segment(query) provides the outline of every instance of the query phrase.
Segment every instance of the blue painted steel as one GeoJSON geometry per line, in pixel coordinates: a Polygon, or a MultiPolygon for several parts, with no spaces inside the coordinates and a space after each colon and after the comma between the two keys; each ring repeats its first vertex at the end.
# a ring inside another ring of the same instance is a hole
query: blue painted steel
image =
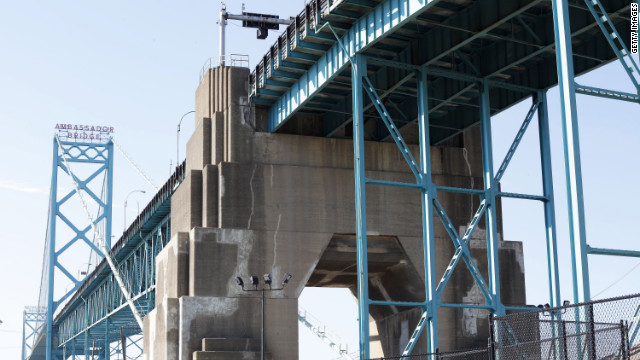
{"type": "Polygon", "coordinates": [[[439,283],[438,283],[436,291],[441,295],[446,285],[450,279],[460,259],[463,259],[463,261],[468,268],[474,280],[482,292],[488,303],[491,303],[491,295],[485,281],[474,260],[471,258],[468,244],[472,234],[486,209],[486,202],[482,201],[470,225],[464,235],[463,239],[460,239],[454,226],[440,203],[438,199],[434,199],[433,205],[446,230],[453,242],[456,250],[439,283]]]}
{"type": "Polygon", "coordinates": [[[487,83],[482,83],[480,101],[481,121],[482,143],[482,151],[485,195],[484,198],[487,208],[485,215],[487,234],[488,268],[488,273],[491,296],[491,304],[495,315],[502,315],[506,312],[501,301],[499,273],[498,242],[496,205],[495,201],[498,188],[498,184],[494,177],[493,165],[492,136],[491,131],[489,87],[487,83]]]}
{"type": "Polygon", "coordinates": [[[640,103],[640,95],[617,91],[588,86],[576,84],[576,93],[612,99],[636,103],[640,103]]]}
{"type": "MultiPolygon", "coordinates": [[[[440,301],[440,294],[436,290],[436,269],[435,244],[432,201],[437,195],[432,179],[429,126],[428,92],[427,71],[416,72],[418,91],[417,97],[418,105],[419,143],[420,149],[420,175],[422,187],[421,193],[423,244],[425,290],[427,305],[422,308],[423,318],[426,314],[426,321],[424,325],[427,329],[427,353],[435,353],[438,348],[438,309],[440,301]]],[[[408,344],[403,352],[403,356],[410,354],[420,332],[414,332],[416,338],[408,344]]]]}
{"type": "Polygon", "coordinates": [[[542,202],[547,201],[547,198],[544,196],[525,194],[514,193],[506,192],[498,192],[497,191],[496,196],[511,198],[524,199],[531,200],[544,201],[542,202]]]}
{"type": "Polygon", "coordinates": [[[484,191],[482,190],[473,189],[461,188],[445,186],[436,186],[436,190],[440,191],[458,193],[464,194],[475,195],[484,195],[484,191]]]}
{"type": "Polygon", "coordinates": [[[342,41],[349,53],[345,53],[339,44],[334,44],[328,51],[315,61],[308,71],[303,74],[273,105],[269,111],[269,122],[268,129],[273,132],[289,118],[314,95],[328,84],[336,75],[345,69],[350,57],[367,48],[384,36],[405,24],[426,9],[431,0],[384,0],[367,14],[356,21],[348,31],[343,35],[342,41]],[[390,11],[392,8],[398,11],[390,11]]]}
{"type": "Polygon", "coordinates": [[[423,186],[422,184],[418,184],[399,182],[383,180],[374,179],[366,178],[365,180],[366,184],[385,186],[399,187],[406,188],[410,188],[422,190],[423,186]]]}
{"type": "Polygon", "coordinates": [[[369,306],[368,283],[367,238],[366,210],[364,142],[363,89],[363,79],[366,75],[366,59],[358,55],[353,56],[352,69],[353,124],[354,156],[356,215],[358,282],[358,293],[360,358],[364,360],[370,358],[369,329],[369,306]]]}
{"type": "Polygon", "coordinates": [[[370,81],[364,74],[363,80],[364,89],[370,98],[374,106],[378,112],[396,144],[400,150],[402,155],[408,164],[411,170],[416,177],[418,183],[420,183],[423,177],[418,164],[395,124],[388,112],[382,101],[378,96],[375,89],[370,81]]]}
{"type": "Polygon", "coordinates": [[[58,201],[58,172],[59,168],[77,183],[80,190],[96,202],[99,208],[98,215],[93,221],[94,225],[105,224],[104,240],[110,245],[112,208],[111,201],[113,180],[113,143],[110,141],[106,143],[92,143],[59,141],[54,137],[50,206],[50,210],[48,222],[47,256],[48,262],[46,262],[48,278],[47,289],[46,330],[46,344],[45,355],[47,360],[54,359],[58,351],[53,348],[54,324],[53,316],[58,307],[62,303],[82,285],[82,281],[78,281],[72,273],[62,263],[60,258],[76,241],[81,240],[96,251],[98,255],[103,256],[102,252],[90,241],[87,235],[92,226],[80,229],[61,212],[61,206],[69,200],[76,194],[76,189],[72,190],[58,201]],[[75,285],[56,300],[54,293],[55,273],[56,268],[75,285]],[[65,160],[69,163],[80,163],[97,165],[86,179],[79,179],[65,164],[65,160]],[[104,200],[95,194],[88,185],[101,174],[105,176],[106,187],[104,200]],[[70,239],[58,239],[56,235],[56,224],[58,219],[65,223],[76,235],[70,239]],[[61,248],[56,251],[56,247],[61,248]]]}
{"type": "Polygon", "coordinates": [[[590,294],[585,221],[583,195],[578,126],[574,74],[568,4],[566,0],[552,0],[552,4],[556,45],[556,54],[558,78],[560,97],[567,190],[569,218],[569,229],[571,245],[573,280],[573,294],[575,303],[590,301],[590,294]]]}
{"type": "Polygon", "coordinates": [[[45,326],[47,314],[44,310],[37,307],[27,307],[23,312],[23,328],[22,333],[21,360],[26,360],[27,352],[32,352],[36,338],[41,332],[43,326],[45,326]]]}
{"type": "Polygon", "coordinates": [[[539,102],[538,116],[539,141],[541,164],[543,192],[545,199],[544,206],[545,230],[546,240],[549,284],[549,295],[551,307],[557,307],[562,305],[561,300],[559,277],[555,215],[553,181],[552,171],[550,138],[548,112],[548,105],[545,91],[538,92],[536,101],[539,102]]]}
{"type": "Polygon", "coordinates": [[[587,246],[588,252],[589,254],[600,255],[614,256],[629,257],[640,257],[640,251],[627,250],[615,249],[602,248],[598,248],[587,246]]]}
{"type": "Polygon", "coordinates": [[[54,292],[55,251],[56,245],[55,239],[56,219],[58,211],[57,194],[57,172],[59,164],[59,155],[58,142],[54,138],[53,145],[53,158],[52,173],[49,216],[48,223],[49,228],[48,239],[48,261],[47,265],[48,277],[47,303],[46,328],[46,348],[45,352],[46,360],[52,360],[52,355],[53,339],[52,335],[53,329],[53,317],[55,309],[54,292]]]}
{"type": "Polygon", "coordinates": [[[640,69],[634,58],[630,53],[604,8],[599,0],[585,0],[585,3],[598,24],[609,44],[615,53],[637,90],[638,94],[640,94],[640,69]]]}
{"type": "Polygon", "coordinates": [[[534,101],[525,118],[508,151],[506,155],[495,176],[495,182],[499,183],[505,172],[523,137],[535,113],[538,108],[539,104],[537,101],[534,101]]]}

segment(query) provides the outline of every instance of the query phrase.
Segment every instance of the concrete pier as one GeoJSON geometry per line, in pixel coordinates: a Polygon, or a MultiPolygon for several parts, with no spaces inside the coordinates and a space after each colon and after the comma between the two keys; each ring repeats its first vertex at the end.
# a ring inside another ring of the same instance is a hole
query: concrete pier
{"type": "MultiPolygon", "coordinates": [[[[266,293],[266,350],[271,360],[298,360],[298,297],[306,286],[343,287],[357,295],[353,154],[352,140],[265,132],[266,116],[263,110],[251,107],[247,100],[248,68],[218,67],[208,72],[196,91],[196,129],[187,146],[187,176],[172,198],[171,223],[171,241],[157,257],[156,307],[144,320],[144,354],[148,360],[258,359],[261,330],[259,293],[243,292],[234,279],[270,273],[278,286],[285,272],[294,275],[284,290],[266,293]]],[[[367,190],[367,219],[369,234],[369,279],[371,298],[381,300],[424,301],[424,270],[420,195],[416,190],[370,186],[367,190]]],[[[434,183],[440,185],[482,188],[482,161],[478,128],[472,128],[446,144],[431,148],[434,183]]],[[[485,346],[488,333],[487,312],[482,310],[442,309],[439,314],[440,351],[485,346]]],[[[372,340],[382,352],[374,356],[399,356],[420,316],[418,308],[371,307],[372,340]]],[[[367,142],[365,152],[367,176],[382,180],[412,181],[413,176],[394,143],[367,142]]],[[[521,242],[501,241],[500,250],[501,281],[504,304],[517,305],[525,304],[524,273],[521,242]]],[[[456,270],[442,298],[444,303],[483,303],[485,299],[462,263],[456,270]]],[[[478,206],[479,199],[466,195],[443,193],[438,196],[454,225],[462,232],[478,206]]],[[[455,249],[440,220],[435,218],[435,226],[438,276],[442,275],[455,249]]],[[[486,244],[482,222],[469,246],[482,272],[486,274],[486,244]]],[[[315,119],[298,115],[297,127],[313,126],[315,119]]],[[[414,353],[424,352],[425,344],[420,340],[414,353]]],[[[410,145],[417,156],[419,146],[410,145]]]]}

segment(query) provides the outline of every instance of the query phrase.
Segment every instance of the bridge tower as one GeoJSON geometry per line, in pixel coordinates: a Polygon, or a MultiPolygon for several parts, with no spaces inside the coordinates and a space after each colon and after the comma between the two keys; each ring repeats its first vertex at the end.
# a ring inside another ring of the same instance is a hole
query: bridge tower
{"type": "Polygon", "coordinates": [[[111,249],[113,166],[114,149],[112,140],[102,131],[95,132],[84,139],[82,135],[89,133],[80,129],[81,137],[73,137],[78,131],[64,127],[55,137],[53,143],[53,160],[49,214],[40,297],[39,301],[46,310],[46,323],[41,329],[46,332],[46,360],[57,359],[56,331],[53,327],[53,322],[56,311],[83,283],[88,271],[79,280],[68,267],[75,264],[68,264],[61,256],[83,242],[100,257],[105,257],[101,248],[111,249]],[[66,289],[60,295],[56,290],[56,284],[65,278],[71,281],[73,287],[66,289]],[[74,211],[93,220],[77,221],[71,216],[74,211]],[[71,190],[59,184],[66,176],[74,186],[71,190]],[[93,216],[89,214],[88,205],[97,210],[93,216]],[[103,182],[98,184],[101,194],[96,192],[94,183],[103,182]],[[64,205],[71,202],[75,198],[74,204],[64,205]],[[61,274],[56,274],[56,268],[61,274]]]}

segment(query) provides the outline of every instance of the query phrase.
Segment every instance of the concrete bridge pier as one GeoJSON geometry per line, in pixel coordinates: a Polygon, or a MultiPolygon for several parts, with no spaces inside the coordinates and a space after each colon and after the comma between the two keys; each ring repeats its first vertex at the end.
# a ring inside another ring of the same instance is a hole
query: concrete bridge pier
{"type": "MultiPolygon", "coordinates": [[[[285,272],[294,275],[285,290],[266,293],[266,350],[272,360],[298,360],[298,297],[306,286],[347,287],[356,295],[355,220],[352,140],[321,137],[322,120],[305,114],[278,133],[266,133],[266,110],[250,108],[247,100],[248,68],[220,67],[209,70],[196,92],[196,129],[187,146],[187,176],[172,198],[171,221],[171,242],[157,255],[156,308],[144,319],[144,354],[148,360],[259,359],[261,327],[260,292],[245,292],[234,282],[237,276],[243,277],[247,289],[249,275],[273,274],[274,286],[279,286],[285,272]]],[[[419,192],[407,189],[371,186],[367,190],[367,221],[369,225],[369,263],[371,298],[385,300],[420,301],[424,299],[424,280],[419,192]]],[[[483,188],[479,131],[472,129],[443,145],[431,148],[435,182],[440,185],[483,188]]],[[[488,328],[485,311],[443,309],[439,315],[441,351],[485,345],[488,328]]],[[[380,355],[399,355],[420,317],[419,309],[371,307],[372,326],[379,334],[376,340],[380,355]]],[[[412,181],[412,175],[394,143],[366,142],[367,176],[383,180],[412,181]]],[[[525,304],[521,243],[502,241],[500,249],[504,304],[525,304]]],[[[483,296],[461,263],[443,296],[443,302],[484,303],[483,296]]],[[[439,198],[455,225],[463,230],[478,206],[478,198],[442,193],[439,198]]],[[[438,219],[434,219],[439,275],[443,272],[454,252],[451,241],[438,219]]],[[[471,252],[486,275],[486,244],[480,228],[470,246],[471,252]]],[[[415,352],[425,351],[425,344],[419,342],[415,352]]],[[[413,133],[405,136],[411,142],[413,133]]],[[[416,154],[419,146],[412,145],[416,154]]]]}

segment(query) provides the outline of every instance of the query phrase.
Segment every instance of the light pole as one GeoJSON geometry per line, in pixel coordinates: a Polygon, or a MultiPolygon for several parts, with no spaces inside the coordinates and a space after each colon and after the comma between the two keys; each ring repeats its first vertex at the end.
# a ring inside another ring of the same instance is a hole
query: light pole
{"type": "Polygon", "coordinates": [[[283,278],[281,288],[272,288],[272,280],[270,274],[263,274],[264,284],[261,289],[258,289],[259,282],[259,278],[256,276],[250,276],[251,285],[253,285],[255,289],[244,289],[244,280],[240,277],[236,277],[236,281],[237,285],[241,287],[243,291],[248,292],[261,292],[261,356],[261,360],[264,360],[265,348],[265,291],[278,291],[283,290],[286,284],[288,283],[292,276],[288,273],[285,273],[283,278]],[[264,287],[268,285],[268,289],[264,287]]]}
{"type": "Polygon", "coordinates": [[[126,217],[127,219],[126,214],[127,204],[128,198],[131,194],[136,193],[138,192],[143,194],[147,192],[143,190],[133,190],[126,196],[124,204],[124,215],[123,234],[126,230],[126,224],[127,226],[126,217]]]}
{"type": "Polygon", "coordinates": [[[185,116],[191,113],[193,113],[196,111],[189,111],[182,116],[177,126],[177,158],[176,165],[177,167],[180,163],[179,158],[179,135],[180,131],[181,123],[185,116]]]}

